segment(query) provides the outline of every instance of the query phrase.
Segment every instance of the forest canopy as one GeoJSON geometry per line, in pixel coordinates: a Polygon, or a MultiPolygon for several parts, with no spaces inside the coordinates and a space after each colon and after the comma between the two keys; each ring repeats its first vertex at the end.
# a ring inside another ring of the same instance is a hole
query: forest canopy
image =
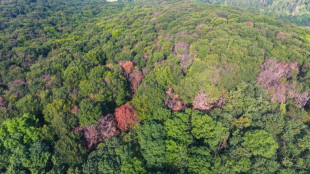
{"type": "Polygon", "coordinates": [[[310,30],[272,17],[264,16],[239,8],[189,0],[175,1],[122,1],[110,3],[99,0],[1,0],[0,5],[0,173],[110,173],[230,173],[276,173],[283,174],[292,173],[307,174],[310,170],[310,101],[310,30]]]}
{"type": "Polygon", "coordinates": [[[219,4],[226,5],[230,5],[249,9],[256,12],[258,11],[261,14],[278,17],[285,20],[295,23],[302,26],[310,26],[310,2],[307,0],[196,0],[202,2],[219,4]]]}

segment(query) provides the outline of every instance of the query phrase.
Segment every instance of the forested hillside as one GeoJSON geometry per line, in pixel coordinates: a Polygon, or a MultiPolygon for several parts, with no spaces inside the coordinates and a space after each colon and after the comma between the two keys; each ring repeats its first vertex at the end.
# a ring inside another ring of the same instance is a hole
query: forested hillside
{"type": "Polygon", "coordinates": [[[83,173],[90,174],[99,173],[114,174],[147,173],[254,173],[307,174],[310,170],[310,107],[310,30],[270,17],[264,17],[235,7],[221,6],[188,0],[107,3],[100,0],[34,0],[1,0],[0,5],[0,173],[83,173]]]}
{"type": "Polygon", "coordinates": [[[227,5],[231,5],[246,8],[251,9],[254,11],[259,11],[259,13],[267,15],[279,17],[286,20],[290,21],[299,25],[306,26],[310,26],[310,1],[308,0],[197,0],[200,1],[210,3],[220,4],[227,5]]]}

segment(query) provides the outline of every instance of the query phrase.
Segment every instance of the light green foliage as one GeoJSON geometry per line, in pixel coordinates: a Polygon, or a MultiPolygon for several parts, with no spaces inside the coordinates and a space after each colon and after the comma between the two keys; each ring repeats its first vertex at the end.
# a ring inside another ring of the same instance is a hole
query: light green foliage
{"type": "Polygon", "coordinates": [[[46,122],[51,124],[51,126],[56,133],[60,136],[65,135],[75,126],[77,122],[76,118],[68,113],[73,106],[72,105],[70,101],[66,101],[62,99],[55,99],[53,102],[48,104],[44,107],[43,112],[44,118],[46,122]]]}
{"type": "Polygon", "coordinates": [[[164,100],[166,96],[165,92],[168,87],[173,85],[175,82],[174,83],[174,78],[171,72],[171,68],[166,66],[158,66],[150,73],[146,76],[142,83],[137,91],[137,95],[133,98],[132,103],[132,104],[138,112],[138,117],[139,115],[140,120],[147,119],[152,112],[162,107],[163,100],[164,100]]]}
{"type": "Polygon", "coordinates": [[[121,33],[121,31],[116,29],[116,31],[115,29],[112,33],[112,36],[117,38],[117,36],[118,38],[121,33]]]}
{"type": "MultiPolygon", "coordinates": [[[[203,90],[204,90],[204,87],[210,85],[208,84],[212,84],[212,78],[214,78],[215,79],[219,77],[215,74],[215,69],[207,64],[207,63],[198,59],[197,59],[190,68],[186,77],[182,80],[179,83],[175,90],[180,95],[181,99],[183,99],[185,103],[192,103],[193,99],[197,94],[203,90]],[[205,77],[206,78],[201,78],[201,77],[205,77]]],[[[213,93],[209,91],[205,91],[208,92],[213,93]]]]}
{"type": "Polygon", "coordinates": [[[0,131],[1,138],[0,139],[0,143],[1,153],[7,157],[6,162],[1,159],[0,168],[7,168],[7,172],[15,172],[22,171],[23,168],[28,170],[32,173],[40,173],[44,172],[50,159],[51,155],[48,149],[47,145],[39,141],[41,137],[40,129],[38,126],[38,120],[35,116],[27,114],[22,115],[24,116],[18,118],[14,118],[10,120],[6,120],[1,126],[0,131]]]}
{"type": "Polygon", "coordinates": [[[198,139],[204,139],[204,142],[209,145],[210,149],[213,150],[217,150],[219,143],[223,141],[228,138],[229,134],[228,129],[222,126],[221,122],[216,121],[214,120],[209,116],[200,112],[196,111],[192,113],[192,128],[191,133],[198,139]]]}
{"type": "Polygon", "coordinates": [[[255,130],[253,131],[247,131],[244,136],[242,146],[248,150],[254,155],[259,155],[267,158],[271,158],[274,157],[279,146],[275,140],[274,139],[272,135],[263,130],[255,130]]]}
{"type": "Polygon", "coordinates": [[[310,8],[306,1],[284,0],[270,0],[266,1],[254,0],[249,1],[247,0],[198,0],[202,2],[221,4],[226,5],[231,5],[243,8],[251,9],[251,10],[260,12],[262,14],[266,14],[272,16],[276,16],[286,20],[289,20],[299,25],[309,26],[309,20],[307,20],[309,17],[309,13],[310,8]]]}
{"type": "Polygon", "coordinates": [[[264,94],[263,93],[259,93],[259,90],[260,90],[257,86],[253,86],[249,84],[242,83],[237,86],[237,90],[233,91],[231,91],[228,95],[227,93],[229,102],[226,106],[225,104],[224,110],[231,112],[235,115],[237,115],[241,112],[245,116],[251,118],[253,118],[253,113],[262,113],[267,112],[267,111],[272,109],[272,103],[264,98],[264,94]],[[255,91],[256,90],[258,91],[256,94],[255,91]]]}
{"type": "MultiPolygon", "coordinates": [[[[164,56],[168,57],[171,53],[172,49],[172,45],[173,46],[171,42],[167,41],[166,41],[162,43],[161,51],[163,52],[164,56]]],[[[309,37],[310,39],[310,36],[309,37]]]]}
{"type": "Polygon", "coordinates": [[[310,135],[308,131],[307,134],[308,135],[305,135],[302,139],[301,137],[298,141],[299,146],[303,149],[301,150],[307,150],[308,149],[309,151],[310,147],[310,135]]]}
{"type": "Polygon", "coordinates": [[[154,120],[163,121],[171,117],[171,111],[167,109],[163,108],[159,108],[153,112],[152,115],[151,119],[154,120]]]}
{"type": "Polygon", "coordinates": [[[251,163],[250,159],[246,158],[242,158],[239,160],[233,160],[226,163],[227,166],[231,166],[231,170],[233,173],[248,172],[250,169],[251,163]]]}
{"type": "Polygon", "coordinates": [[[153,54],[148,61],[148,63],[146,63],[150,66],[151,66],[158,61],[164,59],[164,54],[163,53],[158,51],[159,52],[154,52],[153,54]]]}
{"type": "Polygon", "coordinates": [[[166,145],[167,153],[167,162],[174,165],[178,168],[181,169],[187,166],[187,149],[190,143],[192,143],[193,139],[189,132],[189,119],[191,112],[188,108],[184,113],[175,113],[172,118],[165,121],[164,126],[165,129],[167,133],[167,140],[165,141],[166,145]]]}
{"type": "MultiPolygon", "coordinates": [[[[228,102],[222,108],[222,110],[211,112],[210,116],[211,115],[219,116],[223,118],[223,125],[226,127],[231,127],[235,126],[241,129],[246,127],[253,126],[268,127],[268,129],[272,129],[271,122],[273,122],[273,117],[284,117],[281,115],[270,116],[264,115],[272,111],[276,111],[277,105],[269,101],[266,97],[264,92],[260,86],[247,83],[240,83],[237,87],[237,89],[229,92],[225,96],[228,102]],[[231,124],[232,121],[235,124],[231,124]]],[[[281,124],[283,127],[283,118],[278,120],[275,118],[274,122],[278,123],[277,127],[281,128],[281,124]]],[[[279,128],[277,131],[281,131],[279,128]]]]}
{"type": "Polygon", "coordinates": [[[0,131],[1,137],[0,136],[1,144],[5,149],[14,151],[14,149],[24,145],[33,143],[39,140],[39,137],[40,133],[39,128],[37,128],[38,124],[38,120],[34,115],[24,114],[23,116],[19,118],[15,118],[7,120],[2,123],[0,131]]]}
{"type": "Polygon", "coordinates": [[[115,104],[118,106],[124,103],[125,99],[128,95],[128,91],[125,89],[127,85],[126,79],[122,76],[120,74],[109,71],[106,67],[102,66],[97,66],[90,70],[90,71],[87,75],[89,79],[90,80],[86,80],[80,81],[79,88],[79,94],[83,97],[89,97],[93,99],[94,101],[99,102],[104,102],[106,106],[107,107],[111,107],[110,106],[115,104]]]}
{"type": "Polygon", "coordinates": [[[130,160],[124,162],[121,167],[121,173],[124,174],[137,174],[135,173],[145,174],[146,172],[145,168],[144,168],[142,163],[138,158],[134,157],[135,158],[129,159],[130,160]]]}
{"type": "Polygon", "coordinates": [[[205,174],[209,174],[213,173],[212,170],[211,162],[213,162],[213,158],[211,154],[209,149],[205,147],[193,147],[189,149],[188,168],[188,172],[190,173],[205,174]]]}
{"type": "Polygon", "coordinates": [[[165,124],[165,129],[167,133],[167,137],[175,140],[176,141],[181,142],[179,143],[189,144],[192,140],[191,136],[189,134],[189,118],[192,110],[188,109],[183,113],[179,112],[180,113],[174,113],[172,117],[172,118],[169,119],[165,121],[164,126],[165,124]]]}

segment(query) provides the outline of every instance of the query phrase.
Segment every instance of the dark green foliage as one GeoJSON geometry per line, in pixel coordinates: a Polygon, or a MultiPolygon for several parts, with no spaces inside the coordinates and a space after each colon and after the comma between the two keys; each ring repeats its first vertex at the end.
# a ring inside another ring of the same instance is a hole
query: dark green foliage
{"type": "Polygon", "coordinates": [[[98,119],[102,116],[102,110],[99,104],[98,103],[94,103],[85,99],[81,101],[79,105],[79,110],[77,116],[79,119],[79,121],[80,125],[84,127],[84,126],[92,124],[95,124],[98,119]]]}
{"type": "Polygon", "coordinates": [[[121,174],[130,173],[146,173],[142,163],[135,155],[133,150],[130,144],[126,144],[122,143],[119,139],[115,138],[110,138],[112,139],[107,140],[105,144],[100,149],[96,150],[89,154],[87,162],[83,164],[83,173],[123,173],[121,174]]]}
{"type": "Polygon", "coordinates": [[[146,161],[147,166],[150,168],[156,168],[160,169],[165,167],[166,163],[166,149],[165,144],[166,132],[163,126],[164,125],[159,124],[155,122],[150,122],[146,124],[141,126],[141,129],[138,134],[139,145],[140,145],[142,155],[146,161]]]}
{"type": "Polygon", "coordinates": [[[69,135],[62,137],[57,141],[56,142],[54,148],[54,153],[53,162],[55,166],[60,166],[64,165],[67,166],[80,166],[83,162],[86,151],[83,145],[83,144],[80,140],[82,135],[78,134],[70,133],[69,135]]]}

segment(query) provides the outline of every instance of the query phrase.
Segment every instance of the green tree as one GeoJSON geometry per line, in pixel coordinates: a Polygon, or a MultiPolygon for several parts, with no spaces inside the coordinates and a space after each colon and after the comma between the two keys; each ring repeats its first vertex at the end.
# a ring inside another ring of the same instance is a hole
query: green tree
{"type": "Polygon", "coordinates": [[[219,147],[220,142],[225,141],[228,139],[229,133],[228,129],[222,126],[221,122],[216,121],[214,120],[209,116],[202,113],[198,111],[194,111],[192,114],[192,128],[191,133],[198,139],[204,139],[204,142],[209,145],[210,149],[216,151],[219,147]]]}
{"type": "Polygon", "coordinates": [[[141,150],[141,152],[143,156],[146,161],[148,167],[151,168],[161,168],[165,167],[166,163],[166,152],[165,141],[166,133],[164,128],[163,125],[159,124],[155,122],[149,122],[141,126],[141,130],[138,133],[138,140],[141,150]]]}
{"type": "Polygon", "coordinates": [[[78,116],[80,125],[83,126],[94,124],[97,122],[102,115],[102,111],[101,107],[99,103],[95,103],[91,101],[84,99],[84,101],[83,99],[79,105],[79,108],[80,106],[77,116],[78,116]]]}
{"type": "Polygon", "coordinates": [[[0,168],[5,169],[7,173],[22,171],[26,169],[34,173],[40,173],[40,171],[44,171],[47,165],[47,161],[50,159],[50,155],[47,149],[42,149],[42,156],[36,156],[36,151],[34,154],[38,144],[40,147],[40,136],[39,120],[33,115],[25,114],[21,117],[17,118],[9,119],[3,122],[0,128],[0,132],[1,136],[0,138],[1,158],[7,157],[6,161],[1,160],[2,162],[0,168]],[[41,159],[35,159],[39,157],[41,159]]]}
{"type": "Polygon", "coordinates": [[[244,134],[242,146],[249,151],[255,156],[262,156],[267,158],[271,158],[275,156],[276,154],[276,150],[277,150],[279,146],[277,142],[274,139],[272,135],[263,130],[255,130],[251,131],[248,131],[244,134]]]}
{"type": "Polygon", "coordinates": [[[71,133],[67,136],[62,137],[55,143],[54,150],[53,162],[55,166],[63,166],[61,165],[68,166],[78,166],[82,164],[83,162],[84,155],[86,154],[86,151],[81,141],[81,134],[77,134],[71,133]]]}
{"type": "Polygon", "coordinates": [[[214,159],[210,152],[210,151],[207,147],[203,146],[199,147],[193,147],[188,150],[188,172],[190,173],[205,174],[209,174],[213,173],[212,170],[212,163],[214,159]]]}
{"type": "Polygon", "coordinates": [[[189,120],[191,112],[191,110],[187,109],[184,113],[180,112],[176,113],[175,112],[171,118],[166,120],[164,124],[165,131],[167,132],[167,140],[165,141],[167,154],[167,161],[168,163],[173,165],[174,166],[174,170],[179,171],[183,171],[183,173],[186,167],[188,162],[187,159],[187,151],[188,147],[193,141],[193,137],[190,135],[189,130],[189,120]]]}

